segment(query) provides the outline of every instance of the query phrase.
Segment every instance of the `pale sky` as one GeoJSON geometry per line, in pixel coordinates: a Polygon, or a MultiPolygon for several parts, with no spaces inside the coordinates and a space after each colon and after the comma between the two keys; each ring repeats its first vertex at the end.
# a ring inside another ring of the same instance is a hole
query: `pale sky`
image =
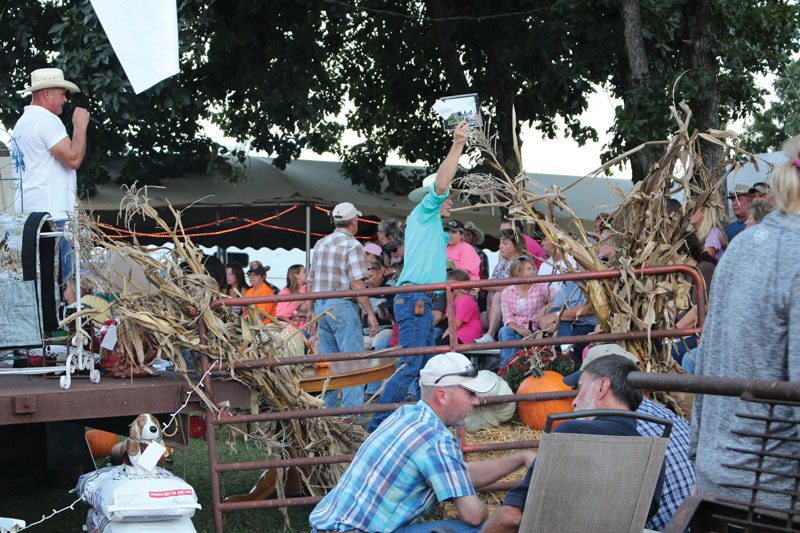
{"type": "MultiPolygon", "coordinates": [[[[556,139],[542,139],[541,133],[532,128],[524,126],[521,133],[523,166],[527,172],[583,176],[601,166],[600,154],[604,146],[609,142],[611,137],[607,132],[613,123],[616,102],[601,88],[589,98],[588,110],[581,116],[582,122],[595,128],[599,136],[598,143],[590,142],[581,147],[574,141],[560,136],[556,139]]],[[[227,138],[213,125],[203,122],[206,131],[213,140],[230,147],[236,145],[231,139],[227,138]]],[[[309,150],[302,150],[301,159],[337,161],[338,157],[331,153],[317,154],[309,150]]],[[[347,131],[344,136],[345,145],[353,145],[364,140],[353,132],[347,131]]],[[[407,162],[392,152],[387,160],[388,164],[412,164],[420,162],[407,162]]],[[[630,169],[614,169],[612,177],[630,179],[630,169]]],[[[446,142],[448,134],[443,131],[443,142],[446,142]]],[[[256,153],[255,155],[270,155],[256,153]]]]}
{"type": "MultiPolygon", "coordinates": [[[[587,124],[591,124],[598,132],[600,142],[587,144],[581,147],[576,142],[562,137],[554,140],[544,140],[536,130],[524,127],[521,136],[523,142],[522,149],[523,164],[527,172],[583,176],[601,165],[600,156],[603,146],[611,139],[607,132],[613,122],[615,104],[607,93],[601,91],[589,97],[589,109],[581,118],[587,124]]],[[[243,250],[231,248],[230,251],[243,251],[249,254],[250,260],[260,260],[263,264],[272,266],[267,276],[271,282],[281,288],[285,285],[285,273],[291,264],[305,264],[305,252],[298,249],[277,252],[264,249],[257,250],[250,248],[243,250]]],[[[212,125],[206,124],[206,131],[212,139],[228,146],[234,146],[233,142],[223,136],[219,130],[212,125]]],[[[305,159],[335,161],[339,159],[333,154],[316,154],[305,149],[300,158],[305,159]]],[[[630,179],[630,172],[628,168],[614,171],[613,177],[618,178],[630,179]]],[[[359,142],[359,138],[349,131],[345,136],[345,142],[349,145],[359,142]]],[[[388,164],[408,164],[395,155],[390,155],[388,164]]],[[[496,253],[489,253],[491,266],[496,262],[496,253]]],[[[443,141],[447,139],[446,135],[443,131],[443,141]]],[[[462,163],[467,163],[465,158],[462,163]]]]}

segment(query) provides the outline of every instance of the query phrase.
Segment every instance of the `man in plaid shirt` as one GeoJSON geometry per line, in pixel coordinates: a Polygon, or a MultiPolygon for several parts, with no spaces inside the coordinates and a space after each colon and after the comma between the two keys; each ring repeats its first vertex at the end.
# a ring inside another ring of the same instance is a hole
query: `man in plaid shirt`
{"type": "MultiPolygon", "coordinates": [[[[696,480],[695,466],[689,457],[690,426],[687,420],[655,402],[644,398],[636,411],[643,414],[652,415],[672,421],[673,425],[664,461],[665,471],[664,483],[659,501],[658,512],[647,521],[645,528],[661,532],[683,501],[691,492],[696,480]]],[[[594,347],[590,350],[592,360],[588,353],[583,366],[600,356],[607,355],[621,355],[638,365],[639,361],[634,355],[615,344],[607,344],[594,347]]],[[[653,437],[662,435],[664,427],[659,424],[638,420],[637,429],[642,436],[653,437]]]]}
{"type": "MultiPolygon", "coordinates": [[[[354,237],[358,230],[358,218],[361,214],[351,203],[345,202],[335,206],[332,212],[335,231],[317,242],[314,248],[308,278],[311,292],[326,292],[365,288],[365,280],[368,276],[364,248],[354,237]]],[[[378,323],[367,296],[355,299],[347,298],[329,298],[312,301],[311,312],[313,317],[315,308],[321,312],[332,308],[331,313],[323,316],[318,323],[320,349],[323,354],[342,352],[361,352],[365,351],[359,303],[367,315],[371,336],[377,333],[378,323]]],[[[364,385],[343,389],[342,407],[361,406],[364,400],[364,385]]],[[[337,407],[338,390],[326,392],[324,399],[327,408],[337,407]]]]}
{"type": "Polygon", "coordinates": [[[479,400],[477,394],[490,391],[494,381],[480,374],[464,355],[452,352],[434,356],[420,372],[421,401],[398,409],[362,444],[350,466],[333,489],[326,495],[308,517],[314,532],[338,531],[423,533],[440,526],[446,526],[457,532],[477,532],[488,513],[486,505],[476,496],[474,487],[489,484],[523,466],[529,465],[534,459],[534,452],[524,451],[493,460],[465,463],[458,442],[447,427],[461,424],[479,400]],[[437,501],[452,500],[461,519],[414,524],[437,501]]]}

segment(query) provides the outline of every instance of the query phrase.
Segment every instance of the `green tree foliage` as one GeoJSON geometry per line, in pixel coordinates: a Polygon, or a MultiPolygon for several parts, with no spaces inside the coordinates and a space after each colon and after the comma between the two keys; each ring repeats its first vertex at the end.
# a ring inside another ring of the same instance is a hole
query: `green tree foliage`
{"type": "Polygon", "coordinates": [[[784,141],[800,133],[800,78],[800,61],[794,61],[786,66],[778,75],[773,84],[775,100],[768,108],[755,114],[753,123],[747,129],[744,142],[745,149],[755,153],[762,153],[780,150],[784,141]]]}
{"type": "Polygon", "coordinates": [[[114,156],[126,156],[120,180],[156,184],[161,177],[205,170],[233,182],[243,177],[242,168],[230,164],[229,152],[203,135],[202,121],[207,119],[246,148],[269,152],[281,169],[305,148],[336,153],[343,159],[343,173],[355,183],[376,191],[384,187],[401,194],[418,182],[418,177],[384,170],[387,155],[394,150],[408,160],[439,164],[447,148],[447,137],[430,106],[440,96],[477,91],[498,138],[498,152],[511,170],[516,164],[511,143],[513,128],[528,122],[550,138],[562,131],[580,143],[598,138],[594,127],[579,120],[591,92],[604,85],[626,103],[618,111],[606,157],[612,157],[643,140],[662,138],[673,128],[667,107],[674,101],[688,100],[691,106],[717,95],[719,124],[744,116],[762,96],[753,76],[782,66],[797,47],[797,3],[787,0],[766,2],[709,0],[715,73],[694,69],[674,84],[687,65],[686,5],[696,0],[650,0],[640,2],[642,34],[649,68],[648,74],[631,85],[624,47],[624,28],[618,0],[497,0],[490,2],[471,0],[295,0],[288,2],[178,0],[181,73],[135,96],[88,0],[6,0],[0,10],[0,68],[8,75],[0,79],[0,121],[11,128],[20,114],[23,102],[14,92],[24,86],[33,67],[59,66],[85,90],[72,99],[103,123],[90,129],[89,153],[78,174],[83,193],[91,193],[96,184],[108,178],[107,160],[114,156]],[[366,140],[355,146],[345,146],[341,136],[346,127],[366,140]]]}
{"type": "Polygon", "coordinates": [[[631,85],[625,63],[617,62],[618,69],[608,81],[612,93],[626,103],[617,109],[613,129],[613,139],[604,156],[610,158],[647,140],[663,138],[674,128],[668,106],[685,100],[694,112],[694,124],[697,129],[720,128],[753,112],[765,93],[755,80],[757,75],[777,71],[798,48],[800,12],[796,2],[780,0],[772,2],[701,0],[641,0],[642,27],[650,73],[636,85],[631,85]],[[693,61],[698,47],[704,45],[692,31],[698,4],[707,11],[710,37],[707,44],[713,63],[709,70],[693,61]],[[705,113],[713,97],[716,101],[714,113],[705,113]]]}

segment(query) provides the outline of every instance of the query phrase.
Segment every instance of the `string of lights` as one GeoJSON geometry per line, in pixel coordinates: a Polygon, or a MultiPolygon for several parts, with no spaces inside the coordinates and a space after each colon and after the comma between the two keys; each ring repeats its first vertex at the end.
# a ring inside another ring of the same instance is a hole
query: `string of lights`
{"type": "MultiPolygon", "coordinates": [[[[249,223],[233,228],[229,228],[213,232],[197,233],[184,233],[177,236],[181,239],[184,235],[188,237],[213,236],[220,235],[229,233],[257,225],[263,225],[263,223],[277,218],[299,207],[295,205],[288,208],[274,215],[258,220],[243,219],[249,223]]],[[[99,222],[91,221],[102,229],[118,232],[118,235],[112,235],[104,234],[104,236],[112,238],[127,238],[132,236],[158,238],[166,238],[171,235],[166,232],[157,232],[151,233],[134,231],[105,224],[99,222]]],[[[215,222],[198,226],[196,227],[204,227],[218,223],[215,222]]],[[[230,217],[224,220],[229,220],[237,217],[230,217]]]]}
{"type": "MultiPolygon", "coordinates": [[[[212,232],[194,233],[186,233],[186,231],[205,227],[232,220],[239,220],[239,217],[229,217],[218,221],[192,226],[186,229],[177,238],[215,236],[230,233],[257,225],[262,227],[301,234],[305,234],[305,230],[269,224],[265,223],[279,217],[297,208],[299,206],[292,206],[277,214],[257,220],[246,218],[241,218],[246,224],[236,227],[212,232]]],[[[121,228],[91,220],[93,224],[104,230],[118,233],[114,235],[103,232],[104,237],[114,239],[124,239],[132,237],[167,238],[171,235],[166,232],[142,232],[121,228]]],[[[324,233],[311,232],[310,235],[317,237],[325,237],[324,233]]],[[[365,219],[358,219],[363,222],[375,224],[379,222],[365,219]]],[[[330,211],[318,206],[313,207],[330,214],[330,211]]],[[[357,236],[357,239],[366,240],[370,237],[357,236]]]]}
{"type": "MultiPolygon", "coordinates": [[[[362,222],[376,225],[380,223],[381,222],[377,221],[361,218],[358,218],[359,222],[362,222]]],[[[318,210],[330,215],[330,214],[332,210],[328,209],[326,209],[317,205],[312,206],[318,210]]]]}
{"type": "Polygon", "coordinates": [[[374,8],[363,7],[354,5],[340,0],[323,0],[323,2],[344,7],[350,10],[364,12],[377,15],[388,16],[423,22],[471,21],[477,22],[505,18],[519,18],[554,9],[563,5],[575,2],[577,0],[560,0],[551,5],[523,11],[510,12],[486,15],[474,16],[465,15],[444,17],[427,17],[374,8]]]}

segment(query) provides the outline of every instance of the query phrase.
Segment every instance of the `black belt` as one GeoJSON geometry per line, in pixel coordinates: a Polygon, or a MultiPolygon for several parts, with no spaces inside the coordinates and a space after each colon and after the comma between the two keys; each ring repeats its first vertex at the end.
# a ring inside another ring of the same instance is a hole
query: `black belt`
{"type": "MultiPolygon", "coordinates": [[[[433,299],[434,295],[433,291],[416,291],[426,294],[432,299],[433,299]]],[[[416,284],[412,282],[405,282],[400,286],[411,285],[416,284]]],[[[407,295],[408,293],[404,294],[399,294],[395,296],[398,296],[407,295]]]]}

